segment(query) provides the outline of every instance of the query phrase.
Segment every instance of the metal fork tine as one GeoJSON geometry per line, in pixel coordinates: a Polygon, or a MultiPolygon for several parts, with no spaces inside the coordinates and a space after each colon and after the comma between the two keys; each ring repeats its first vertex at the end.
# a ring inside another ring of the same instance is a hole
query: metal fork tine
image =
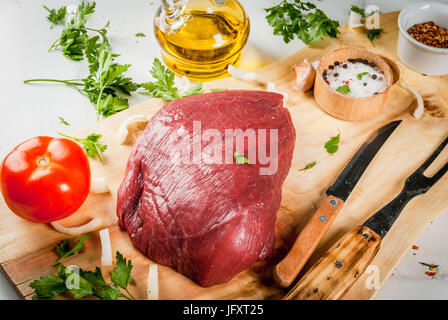
{"type": "Polygon", "coordinates": [[[448,137],[445,138],[445,139],[434,152],[417,170],[417,172],[423,173],[434,161],[442,151],[448,143],[448,137]]]}
{"type": "Polygon", "coordinates": [[[435,184],[448,170],[448,161],[431,179],[430,177],[430,181],[431,185],[435,184]]]}

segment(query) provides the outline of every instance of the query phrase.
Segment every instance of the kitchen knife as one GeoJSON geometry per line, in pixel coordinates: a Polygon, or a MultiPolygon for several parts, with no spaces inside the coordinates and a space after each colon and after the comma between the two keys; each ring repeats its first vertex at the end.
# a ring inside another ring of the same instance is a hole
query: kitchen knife
{"type": "Polygon", "coordinates": [[[448,162],[436,174],[428,178],[423,173],[438,156],[448,143],[448,136],[431,156],[406,180],[403,189],[397,197],[377,212],[362,225],[356,227],[346,234],[329,249],[305,274],[288,294],[283,298],[288,300],[293,299],[299,300],[304,299],[314,300],[318,299],[333,300],[341,298],[344,294],[357,280],[364,272],[379,250],[381,241],[390,229],[408,202],[416,196],[426,193],[448,170],[448,162]]]}
{"type": "Polygon", "coordinates": [[[342,208],[346,200],[368,166],[379,150],[388,138],[401,122],[401,119],[390,123],[379,129],[363,144],[344,169],[334,183],[330,186],[326,192],[326,199],[309,221],[297,238],[289,252],[282,261],[277,264],[274,269],[274,279],[279,286],[286,287],[290,286],[301,270],[342,208]]]}

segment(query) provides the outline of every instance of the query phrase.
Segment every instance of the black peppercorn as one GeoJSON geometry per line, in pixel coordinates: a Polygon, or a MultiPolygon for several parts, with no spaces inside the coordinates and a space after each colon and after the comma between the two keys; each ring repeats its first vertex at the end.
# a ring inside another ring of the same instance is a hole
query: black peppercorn
{"type": "Polygon", "coordinates": [[[345,69],[348,67],[347,64],[344,64],[341,66],[345,69]]]}
{"type": "Polygon", "coordinates": [[[375,63],[371,62],[369,65],[373,68],[377,67],[376,66],[375,63]]]}
{"type": "Polygon", "coordinates": [[[334,69],[334,67],[335,66],[331,65],[329,67],[330,70],[334,69]]]}
{"type": "Polygon", "coordinates": [[[372,80],[373,78],[375,80],[377,77],[376,73],[375,75],[374,73],[372,76],[372,80]]]}
{"type": "Polygon", "coordinates": [[[340,74],[336,73],[335,72],[334,77],[338,77],[339,75],[340,74]]]}
{"type": "Polygon", "coordinates": [[[365,82],[364,81],[363,86],[367,86],[367,83],[365,82]]]}
{"type": "Polygon", "coordinates": [[[334,65],[337,66],[340,64],[337,60],[335,63],[334,61],[334,65]]]}

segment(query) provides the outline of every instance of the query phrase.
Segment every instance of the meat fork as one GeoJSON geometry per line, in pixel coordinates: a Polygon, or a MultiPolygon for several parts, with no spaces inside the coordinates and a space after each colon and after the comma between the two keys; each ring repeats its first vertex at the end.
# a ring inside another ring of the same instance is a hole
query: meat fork
{"type": "Polygon", "coordinates": [[[315,299],[339,299],[357,280],[364,272],[379,250],[381,241],[390,229],[408,202],[418,195],[426,193],[448,170],[448,162],[432,177],[427,177],[423,174],[448,144],[448,136],[428,159],[410,176],[406,180],[403,188],[398,196],[377,212],[362,225],[356,227],[346,234],[338,241],[311,267],[293,288],[284,298],[288,300],[315,299]]]}

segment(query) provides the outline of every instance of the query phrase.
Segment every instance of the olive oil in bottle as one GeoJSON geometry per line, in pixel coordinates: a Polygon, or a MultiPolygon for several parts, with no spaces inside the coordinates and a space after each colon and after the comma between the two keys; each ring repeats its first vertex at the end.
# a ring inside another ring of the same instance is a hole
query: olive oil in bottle
{"type": "Polygon", "coordinates": [[[207,81],[222,77],[227,75],[227,68],[229,64],[238,65],[241,58],[241,51],[246,43],[250,29],[249,20],[241,4],[235,0],[162,0],[162,5],[156,15],[155,22],[155,34],[162,48],[162,56],[165,64],[179,76],[186,76],[193,80],[207,81]]]}

